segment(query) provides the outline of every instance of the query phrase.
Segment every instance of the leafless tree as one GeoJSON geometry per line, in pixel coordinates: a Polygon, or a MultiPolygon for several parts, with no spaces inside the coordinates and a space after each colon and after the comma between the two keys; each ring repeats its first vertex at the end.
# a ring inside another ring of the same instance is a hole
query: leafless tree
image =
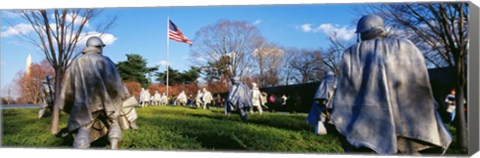
{"type": "Polygon", "coordinates": [[[286,82],[282,85],[289,85],[293,80],[297,80],[297,76],[295,75],[294,74],[294,70],[290,64],[293,59],[295,59],[296,53],[300,51],[296,48],[282,48],[282,50],[286,50],[284,52],[284,60],[282,64],[282,67],[280,71],[280,75],[279,77],[280,79],[285,81],[286,82]]]}
{"type": "Polygon", "coordinates": [[[6,86],[7,87],[2,87],[2,95],[1,93],[2,103],[0,104],[11,104],[15,101],[14,97],[16,93],[16,89],[15,85],[17,85],[13,83],[6,86]]]}
{"type": "Polygon", "coordinates": [[[30,67],[29,73],[21,71],[17,72],[17,77],[14,82],[15,82],[17,87],[16,89],[18,94],[19,94],[19,98],[17,99],[19,103],[32,104],[37,104],[41,102],[41,85],[43,81],[45,81],[47,75],[54,75],[53,69],[50,64],[45,60],[40,61],[42,62],[36,63],[32,63],[30,67]]]}
{"type": "Polygon", "coordinates": [[[337,32],[332,32],[334,33],[330,34],[328,38],[330,42],[330,44],[326,50],[321,51],[321,61],[328,69],[336,74],[338,74],[338,66],[342,58],[343,51],[349,46],[347,41],[343,40],[340,39],[337,32]]]}
{"type": "Polygon", "coordinates": [[[437,67],[442,67],[446,66],[450,68],[452,76],[456,82],[456,105],[460,105],[456,107],[457,121],[457,134],[458,146],[463,150],[467,150],[467,131],[465,119],[465,114],[463,105],[466,87],[466,74],[468,47],[468,28],[469,10],[467,2],[451,2],[447,3],[413,3],[391,4],[372,5],[362,9],[362,13],[374,13],[383,17],[388,25],[400,36],[406,37],[415,43],[424,53],[426,60],[437,67]]]}
{"type": "Polygon", "coordinates": [[[269,86],[276,86],[278,85],[280,80],[279,77],[280,69],[284,60],[285,55],[284,50],[283,50],[279,48],[274,44],[266,44],[260,48],[258,48],[253,51],[254,61],[256,62],[256,66],[258,69],[258,74],[259,85],[260,87],[269,86]]]}
{"type": "Polygon", "coordinates": [[[255,25],[244,21],[235,21],[221,20],[213,24],[206,26],[197,31],[194,40],[196,44],[192,47],[191,54],[194,59],[204,59],[193,61],[197,64],[207,66],[207,65],[214,66],[216,70],[222,73],[221,75],[228,81],[233,76],[241,76],[246,75],[246,71],[252,70],[252,56],[251,54],[256,47],[263,41],[263,37],[255,25]],[[229,60],[227,62],[223,62],[224,58],[229,60]],[[225,68],[229,68],[222,72],[225,68]]]}
{"type": "Polygon", "coordinates": [[[305,83],[310,82],[322,80],[321,79],[325,70],[323,63],[318,61],[322,61],[321,55],[321,51],[316,50],[294,49],[293,49],[289,51],[294,51],[295,56],[289,58],[292,58],[289,64],[294,71],[292,71],[301,77],[296,81],[299,83],[305,83]]]}
{"type": "MultiPolygon", "coordinates": [[[[86,27],[89,27],[93,19],[97,17],[101,12],[101,10],[91,9],[55,9],[51,10],[21,10],[17,12],[20,16],[30,24],[34,31],[34,34],[22,33],[17,37],[29,42],[42,51],[48,61],[54,69],[55,73],[55,91],[60,92],[63,76],[65,71],[69,65],[69,61],[75,56],[74,52],[77,52],[77,44],[87,36],[86,27]]],[[[98,24],[95,29],[101,35],[112,27],[117,18],[113,17],[98,24]]],[[[58,132],[58,119],[59,113],[58,106],[58,102],[56,101],[52,114],[51,133],[54,134],[58,132]]],[[[61,95],[59,93],[55,93],[55,101],[61,95]]]]}

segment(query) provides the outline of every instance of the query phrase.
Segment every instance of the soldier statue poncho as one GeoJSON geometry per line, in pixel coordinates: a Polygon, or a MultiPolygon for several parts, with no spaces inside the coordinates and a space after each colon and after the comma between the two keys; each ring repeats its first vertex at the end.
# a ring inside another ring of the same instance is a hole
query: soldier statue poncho
{"type": "Polygon", "coordinates": [[[427,152],[442,153],[447,149],[452,140],[451,136],[442,122],[435,107],[427,70],[423,55],[415,45],[407,39],[388,37],[384,28],[383,19],[376,15],[362,16],[358,23],[356,33],[360,34],[360,41],[344,51],[343,59],[340,64],[336,90],[333,98],[331,118],[339,133],[344,136],[343,147],[346,152],[350,152],[370,150],[380,154],[392,154],[396,153],[409,154],[419,154],[427,152]]]}
{"type": "Polygon", "coordinates": [[[265,97],[265,101],[262,97],[262,95],[259,89],[259,88],[256,83],[252,83],[251,95],[252,105],[250,108],[250,113],[253,114],[253,110],[254,106],[259,112],[259,114],[261,114],[263,113],[262,106],[264,106],[266,98],[265,97]]]}
{"type": "Polygon", "coordinates": [[[102,55],[102,50],[105,45],[99,37],[90,37],[87,41],[87,47],[83,50],[81,55],[74,59],[66,71],[64,76],[63,87],[61,91],[60,103],[59,108],[70,114],[67,127],[69,132],[76,133],[73,144],[73,148],[89,148],[91,142],[108,133],[108,137],[112,149],[117,149],[122,137],[122,132],[118,121],[121,114],[121,110],[123,101],[130,97],[124,86],[119,73],[113,62],[107,57],[102,55]]]}
{"type": "Polygon", "coordinates": [[[53,106],[54,102],[54,93],[55,95],[53,84],[51,80],[53,79],[53,77],[49,75],[47,75],[44,81],[43,80],[40,87],[41,91],[41,96],[42,104],[39,111],[38,116],[38,118],[42,118],[45,113],[46,110],[49,109],[51,110],[53,106]]]}
{"type": "Polygon", "coordinates": [[[226,102],[226,115],[230,115],[228,114],[234,109],[238,109],[239,112],[242,120],[245,123],[247,123],[247,113],[252,103],[251,97],[250,90],[247,85],[243,84],[238,77],[234,77],[231,81],[232,83],[230,88],[229,91],[226,102]]]}
{"type": "Polygon", "coordinates": [[[203,88],[202,91],[202,107],[203,109],[210,108],[211,103],[212,105],[213,98],[212,94],[205,88],[203,88]]]}
{"type": "Polygon", "coordinates": [[[327,123],[330,118],[331,106],[331,98],[333,98],[333,96],[336,86],[336,79],[335,74],[331,71],[326,71],[324,76],[315,94],[314,95],[314,101],[310,111],[307,118],[307,123],[314,126],[315,128],[315,134],[319,134],[322,135],[327,134],[327,131],[323,123],[327,123]],[[324,115],[321,114],[323,113],[324,115]]]}
{"type": "Polygon", "coordinates": [[[182,91],[178,96],[176,99],[176,103],[179,105],[183,105],[182,106],[186,105],[188,99],[186,95],[185,91],[182,91]]]}

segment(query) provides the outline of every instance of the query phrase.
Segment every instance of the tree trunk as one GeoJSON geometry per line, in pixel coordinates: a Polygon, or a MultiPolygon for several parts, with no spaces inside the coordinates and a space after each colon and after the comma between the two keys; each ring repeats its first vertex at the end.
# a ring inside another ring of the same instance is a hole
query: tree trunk
{"type": "Polygon", "coordinates": [[[56,134],[58,131],[58,125],[60,112],[59,109],[59,103],[61,91],[61,87],[63,72],[60,67],[57,67],[55,71],[56,75],[55,76],[55,91],[54,104],[52,109],[51,124],[51,132],[52,134],[56,134]]]}
{"type": "MultiPolygon", "coordinates": [[[[286,84],[288,87],[289,84],[290,72],[291,71],[287,70],[286,82],[285,86],[286,84]]],[[[287,69],[288,69],[288,68],[287,67],[287,69]]]]}
{"type": "Polygon", "coordinates": [[[457,62],[456,66],[457,68],[457,78],[456,91],[455,89],[456,94],[455,98],[456,102],[456,124],[457,122],[456,128],[457,140],[459,149],[465,152],[467,152],[467,129],[468,129],[466,125],[464,105],[464,90],[465,80],[462,72],[464,63],[462,62],[457,62]]]}
{"type": "Polygon", "coordinates": [[[458,145],[459,149],[465,152],[467,151],[467,130],[465,116],[464,106],[463,101],[464,103],[463,92],[463,87],[457,87],[456,94],[456,104],[457,105],[456,112],[457,113],[456,116],[457,122],[456,120],[457,126],[457,131],[456,129],[458,145]]]}

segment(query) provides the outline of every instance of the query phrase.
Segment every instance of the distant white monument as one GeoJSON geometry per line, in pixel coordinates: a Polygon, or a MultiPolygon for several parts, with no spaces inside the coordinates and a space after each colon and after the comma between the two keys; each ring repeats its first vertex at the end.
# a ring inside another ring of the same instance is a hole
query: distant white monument
{"type": "Polygon", "coordinates": [[[32,62],[31,54],[30,53],[27,57],[26,62],[26,74],[29,75],[30,73],[31,62],[32,62]]]}

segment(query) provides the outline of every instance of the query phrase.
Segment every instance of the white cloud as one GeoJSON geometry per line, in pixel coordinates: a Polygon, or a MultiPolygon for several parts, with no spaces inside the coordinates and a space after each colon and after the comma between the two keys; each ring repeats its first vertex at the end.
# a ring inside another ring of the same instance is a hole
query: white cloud
{"type": "Polygon", "coordinates": [[[329,36],[335,36],[343,40],[350,40],[355,38],[356,36],[354,32],[355,32],[355,29],[347,27],[347,26],[334,25],[329,23],[325,23],[327,24],[322,24],[313,30],[315,32],[322,32],[329,36]]]}
{"type": "Polygon", "coordinates": [[[7,18],[16,18],[20,17],[17,13],[10,11],[1,11],[0,14],[2,17],[7,18]]]}
{"type": "Polygon", "coordinates": [[[97,32],[87,32],[89,33],[84,33],[81,35],[80,36],[80,41],[78,43],[79,46],[84,46],[86,45],[86,41],[89,37],[96,36],[100,37],[106,46],[107,45],[111,45],[118,39],[112,34],[106,33],[102,34],[97,32]]]}
{"type": "Polygon", "coordinates": [[[35,30],[34,29],[30,24],[22,23],[21,23],[14,26],[10,26],[5,28],[5,30],[1,32],[1,37],[8,37],[17,35],[22,34],[27,34],[35,30]]]}
{"type": "Polygon", "coordinates": [[[335,36],[342,40],[350,40],[356,37],[355,33],[355,29],[350,27],[346,26],[335,25],[330,23],[321,24],[317,26],[312,25],[312,24],[307,23],[301,25],[296,28],[299,29],[303,32],[310,33],[308,32],[315,33],[323,33],[327,35],[328,36],[335,36]]]}
{"type": "MultiPolygon", "coordinates": [[[[2,30],[1,35],[0,37],[4,38],[5,37],[9,37],[18,35],[23,34],[28,34],[32,32],[34,32],[34,28],[29,24],[25,23],[19,23],[18,25],[5,27],[2,30]]],[[[82,33],[79,38],[81,40],[76,44],[80,46],[85,46],[86,42],[87,39],[92,36],[99,36],[106,45],[111,45],[118,39],[113,34],[105,33],[103,34],[93,31],[92,32],[82,33]]],[[[50,24],[51,29],[56,27],[56,25],[54,24],[50,24]]],[[[67,33],[67,36],[70,36],[72,34],[67,33]]],[[[67,37],[68,40],[71,37],[67,37]]]]}
{"type": "Polygon", "coordinates": [[[257,19],[257,20],[253,22],[253,25],[257,25],[261,23],[263,21],[261,19],[257,19]]]}
{"type": "Polygon", "coordinates": [[[193,59],[196,61],[199,62],[207,62],[207,59],[206,58],[202,56],[199,56],[193,59]]]}
{"type": "MultiPolygon", "coordinates": [[[[85,18],[81,16],[73,13],[68,13],[65,18],[66,18],[66,22],[70,22],[69,23],[73,21],[73,23],[75,25],[80,25],[84,19],[85,18]],[[73,20],[75,18],[74,22],[73,20]]],[[[55,18],[55,14],[51,13],[53,14],[50,14],[50,17],[53,21],[55,18]]],[[[89,21],[87,20],[84,26],[88,28],[90,25],[89,26],[89,21]]]]}
{"type": "Polygon", "coordinates": [[[181,59],[185,61],[190,61],[192,58],[192,56],[183,56],[181,59]]]}
{"type": "MultiPolygon", "coordinates": [[[[32,24],[24,23],[20,23],[14,26],[2,27],[1,37],[8,37],[17,35],[22,34],[27,34],[35,30],[34,29],[31,25],[32,24]]],[[[75,25],[79,25],[81,24],[84,17],[71,13],[69,13],[66,17],[66,21],[69,22],[73,21],[74,26],[75,25]],[[72,19],[75,17],[75,20],[72,19]]],[[[1,13],[2,17],[15,18],[21,17],[19,15],[11,11],[1,11],[1,13]]],[[[54,23],[50,23],[52,24],[49,24],[51,28],[56,28],[56,24],[54,23]]],[[[90,26],[88,20],[87,21],[84,26],[87,28],[90,26]]],[[[51,14],[50,17],[54,22],[54,14],[51,14]]]]}
{"type": "Polygon", "coordinates": [[[2,59],[0,62],[0,65],[5,66],[8,64],[4,61],[2,59]]]}
{"type": "Polygon", "coordinates": [[[156,63],[158,64],[162,67],[166,67],[167,66],[167,62],[168,63],[171,68],[172,66],[171,60],[170,62],[168,62],[166,60],[162,60],[156,63]]]}
{"type": "MultiPolygon", "coordinates": [[[[200,54],[194,54],[196,53],[192,54],[188,57],[188,60],[192,62],[193,63],[201,65],[202,64],[206,63],[208,61],[206,57],[200,54]]],[[[218,55],[214,54],[210,54],[216,57],[218,55]]],[[[211,56],[209,56],[212,58],[215,58],[211,56]]]]}
{"type": "MultiPolygon", "coordinates": [[[[106,46],[107,45],[111,45],[118,39],[115,35],[107,33],[102,34],[94,31],[90,32],[80,34],[79,40],[76,45],[81,47],[86,46],[86,41],[89,37],[96,36],[100,37],[106,46]]],[[[1,37],[7,37],[20,34],[21,33],[26,34],[30,33],[33,29],[30,25],[27,25],[22,23],[12,27],[6,29],[8,30],[1,32],[1,37]]],[[[68,33],[66,38],[69,39],[72,34],[68,33]]],[[[41,47],[43,46],[39,46],[37,47],[41,47]]],[[[55,25],[51,26],[52,27],[55,25]]]]}
{"type": "Polygon", "coordinates": [[[107,33],[102,36],[101,37],[105,42],[106,45],[110,45],[114,43],[117,39],[113,34],[109,34],[107,33]]]}
{"type": "Polygon", "coordinates": [[[301,25],[301,30],[304,32],[311,32],[312,30],[312,25],[310,24],[305,24],[301,25]]]}

